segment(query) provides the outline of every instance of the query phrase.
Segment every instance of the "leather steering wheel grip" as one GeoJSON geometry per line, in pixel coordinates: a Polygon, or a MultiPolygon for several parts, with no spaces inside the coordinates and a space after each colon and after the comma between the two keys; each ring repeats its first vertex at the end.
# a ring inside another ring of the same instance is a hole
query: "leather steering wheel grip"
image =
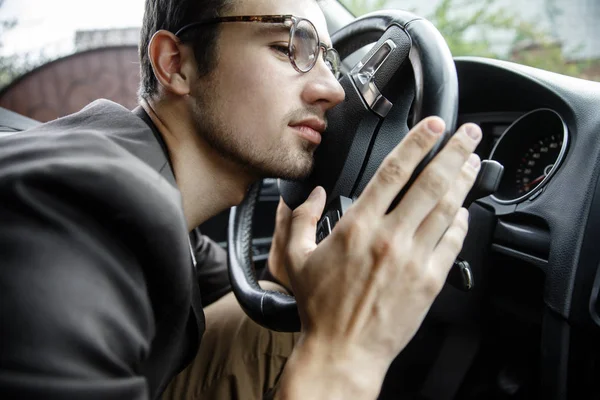
{"type": "MultiPolygon", "coordinates": [[[[374,76],[375,84],[381,89],[390,81],[407,55],[413,69],[415,81],[414,123],[430,115],[440,116],[446,123],[446,133],[417,169],[415,175],[429,162],[455,130],[458,106],[458,80],[452,56],[442,36],[430,22],[409,12],[394,10],[386,10],[371,13],[359,18],[332,35],[333,44],[343,59],[363,46],[390,38],[401,47],[408,43],[404,56],[399,57],[387,66],[390,70],[378,70],[374,76]]],[[[238,206],[231,209],[228,230],[228,249],[229,275],[233,291],[243,310],[257,323],[271,330],[288,332],[299,331],[301,326],[295,299],[283,293],[263,290],[258,284],[251,257],[252,239],[252,220],[260,189],[260,182],[251,186],[244,201],[238,206]]],[[[318,181],[312,176],[304,182],[279,182],[285,202],[294,207],[302,202],[318,181]]],[[[342,169],[334,187],[323,184],[329,195],[346,195],[356,181],[360,167],[349,174],[342,169]]],[[[347,143],[348,154],[340,157],[342,161],[348,157],[356,157],[355,147],[364,147],[366,135],[357,135],[358,131],[353,136],[363,141],[352,147],[347,143]]],[[[369,110],[362,114],[375,128],[379,123],[377,117],[369,110]]],[[[340,151],[340,146],[331,146],[323,142],[317,152],[340,151]]],[[[345,77],[340,81],[346,90],[355,90],[350,80],[345,77]]],[[[330,117],[345,118],[336,107],[332,110],[330,117]]],[[[361,165],[368,155],[361,149],[359,159],[355,164],[361,165]]],[[[355,105],[363,102],[354,95],[355,105]]],[[[325,169],[321,172],[332,174],[332,168],[325,169]]],[[[335,141],[335,134],[326,139],[335,141]]],[[[346,127],[342,123],[340,127],[345,133],[346,127]]],[[[319,171],[319,160],[314,171],[319,171]]],[[[332,182],[336,182],[336,176],[332,176],[332,182]]],[[[376,51],[377,44],[370,52],[376,51]]]]}
{"type": "Polygon", "coordinates": [[[261,181],[251,185],[243,202],[238,206],[231,209],[229,218],[228,233],[228,250],[229,276],[233,291],[239,304],[249,317],[261,325],[275,331],[290,332],[296,332],[300,330],[300,322],[295,298],[280,292],[264,290],[258,284],[252,260],[252,220],[261,185],[261,181]]]}

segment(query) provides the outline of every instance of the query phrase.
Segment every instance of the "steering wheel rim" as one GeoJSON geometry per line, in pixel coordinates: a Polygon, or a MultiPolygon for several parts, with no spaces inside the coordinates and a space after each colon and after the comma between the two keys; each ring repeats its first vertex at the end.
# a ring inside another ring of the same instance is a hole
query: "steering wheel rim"
{"type": "MultiPolygon", "coordinates": [[[[413,124],[428,116],[437,115],[446,122],[446,132],[419,166],[408,185],[443,146],[455,129],[458,110],[458,79],[452,56],[442,36],[430,22],[409,12],[396,10],[386,10],[371,13],[357,19],[332,35],[332,43],[343,59],[367,44],[377,42],[366,56],[340,82],[346,92],[346,101],[331,110],[328,116],[330,128],[324,133],[322,142],[315,154],[315,169],[309,178],[301,182],[279,181],[280,191],[285,202],[293,209],[302,203],[315,186],[320,185],[327,191],[328,204],[338,196],[357,197],[373,174],[385,155],[380,151],[373,155],[371,151],[379,139],[386,152],[391,151],[390,139],[378,134],[384,126],[389,110],[403,110],[402,117],[408,117],[408,107],[391,106],[389,101],[382,93],[400,72],[407,59],[412,68],[414,80],[413,124]],[[360,120],[358,125],[343,114],[349,114],[360,120]],[[350,128],[354,136],[350,137],[347,133],[350,128]],[[331,162],[332,154],[339,156],[331,162]]],[[[252,219],[261,184],[257,182],[251,186],[244,201],[230,211],[228,231],[228,250],[229,276],[233,291],[240,305],[250,318],[271,330],[289,332],[300,331],[301,325],[295,298],[283,293],[264,290],[258,285],[251,255],[252,231],[252,219]]],[[[405,126],[399,139],[409,130],[405,126]]],[[[387,92],[394,93],[395,86],[387,92]]],[[[393,138],[395,145],[400,140],[393,138]]]]}

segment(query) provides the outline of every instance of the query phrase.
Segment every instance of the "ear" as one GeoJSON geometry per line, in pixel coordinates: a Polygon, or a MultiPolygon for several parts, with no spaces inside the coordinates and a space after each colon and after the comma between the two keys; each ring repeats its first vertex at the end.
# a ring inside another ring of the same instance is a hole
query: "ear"
{"type": "Polygon", "coordinates": [[[153,36],[150,41],[148,48],[149,59],[153,68],[154,74],[160,85],[168,91],[181,96],[186,95],[190,92],[192,77],[189,72],[194,71],[186,64],[194,61],[189,57],[191,52],[183,46],[179,39],[172,33],[165,30],[159,30],[153,36]]]}

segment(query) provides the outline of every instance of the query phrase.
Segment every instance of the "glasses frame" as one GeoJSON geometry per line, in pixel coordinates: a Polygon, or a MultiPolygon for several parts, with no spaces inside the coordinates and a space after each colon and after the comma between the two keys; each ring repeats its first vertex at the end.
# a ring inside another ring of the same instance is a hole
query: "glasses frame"
{"type": "Polygon", "coordinates": [[[297,26],[300,22],[305,21],[309,23],[314,30],[317,41],[317,46],[316,53],[322,53],[325,63],[330,65],[329,69],[338,80],[341,74],[340,67],[341,61],[339,55],[335,49],[328,46],[320,40],[317,29],[310,20],[292,15],[248,15],[246,16],[225,16],[212,18],[192,23],[185,25],[174,34],[181,39],[181,35],[188,31],[202,26],[219,23],[240,22],[272,23],[277,24],[284,24],[291,21],[292,23],[290,29],[288,48],[288,57],[295,70],[301,73],[307,73],[315,66],[318,59],[318,55],[314,58],[312,63],[304,70],[297,65],[294,58],[294,53],[292,44],[297,26]],[[327,57],[332,56],[337,62],[333,62],[327,57]]]}

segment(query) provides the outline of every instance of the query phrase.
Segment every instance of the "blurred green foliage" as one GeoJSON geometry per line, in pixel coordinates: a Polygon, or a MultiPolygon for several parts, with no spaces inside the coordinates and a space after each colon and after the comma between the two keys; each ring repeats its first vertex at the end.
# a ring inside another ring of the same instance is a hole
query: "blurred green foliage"
{"type": "MultiPolygon", "coordinates": [[[[434,24],[444,37],[453,55],[458,56],[480,56],[507,60],[555,72],[587,79],[600,80],[600,60],[570,60],[561,45],[550,33],[536,27],[536,23],[523,19],[517,12],[501,7],[496,0],[440,0],[433,11],[428,15],[422,15],[434,24]],[[504,46],[505,52],[500,53],[495,42],[499,37],[508,39],[504,46]]],[[[340,0],[356,17],[372,11],[390,7],[389,0],[340,0]]],[[[553,0],[549,0],[544,10],[551,23],[561,13],[553,0]]]]}

